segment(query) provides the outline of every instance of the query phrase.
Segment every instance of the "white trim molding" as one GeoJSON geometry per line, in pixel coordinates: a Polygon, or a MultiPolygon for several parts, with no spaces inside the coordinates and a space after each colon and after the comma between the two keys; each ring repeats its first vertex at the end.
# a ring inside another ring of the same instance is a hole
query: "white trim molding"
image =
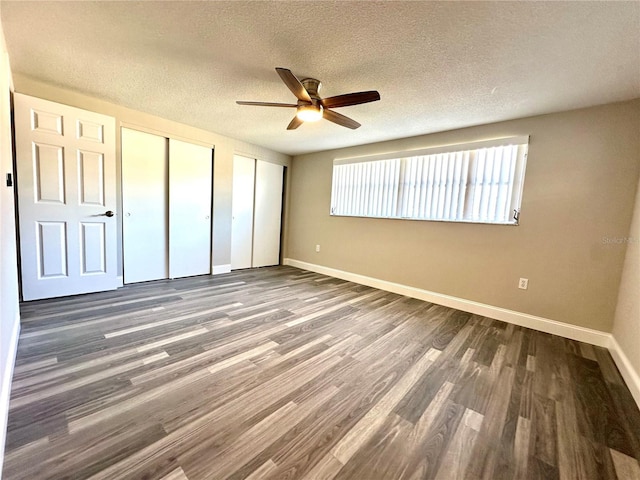
{"type": "Polygon", "coordinates": [[[11,387],[19,337],[20,329],[20,319],[19,314],[16,314],[7,353],[6,363],[4,366],[4,370],[0,387],[0,478],[2,470],[7,429],[11,387]]]}
{"type": "Polygon", "coordinates": [[[219,265],[215,266],[215,264],[212,268],[212,275],[215,275],[227,273],[231,272],[231,265],[229,264],[225,264],[223,265],[219,265]]]}
{"type": "Polygon", "coordinates": [[[599,346],[609,348],[611,344],[612,337],[609,333],[515,311],[473,301],[374,278],[293,259],[285,258],[283,264],[307,270],[364,285],[422,300],[467,312],[484,316],[544,332],[599,346]]]}
{"type": "Polygon", "coordinates": [[[609,350],[619,370],[639,408],[640,408],[640,376],[631,363],[621,347],[620,346],[614,336],[611,336],[609,350]]]}

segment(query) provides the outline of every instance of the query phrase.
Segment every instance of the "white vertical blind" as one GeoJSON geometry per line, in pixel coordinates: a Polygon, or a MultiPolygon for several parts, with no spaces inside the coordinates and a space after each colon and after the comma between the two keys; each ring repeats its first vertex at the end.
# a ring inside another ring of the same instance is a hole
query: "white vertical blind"
{"type": "Polygon", "coordinates": [[[400,159],[353,163],[334,166],[332,194],[332,214],[350,216],[391,217],[395,216],[397,202],[400,159]]]}
{"type": "Polygon", "coordinates": [[[517,223],[514,217],[514,210],[519,212],[528,145],[528,136],[478,144],[476,149],[467,145],[423,151],[409,156],[368,160],[342,160],[334,162],[331,209],[333,215],[492,223],[517,223]]]}

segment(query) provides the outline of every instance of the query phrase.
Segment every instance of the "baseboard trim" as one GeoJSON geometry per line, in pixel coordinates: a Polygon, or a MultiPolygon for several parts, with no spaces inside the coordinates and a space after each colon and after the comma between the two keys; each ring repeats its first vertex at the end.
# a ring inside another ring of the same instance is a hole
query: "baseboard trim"
{"type": "Polygon", "coordinates": [[[212,275],[216,275],[220,274],[229,273],[231,270],[231,265],[229,264],[224,264],[226,265],[221,265],[213,266],[212,269],[212,275]]]}
{"type": "Polygon", "coordinates": [[[614,336],[611,336],[611,343],[609,349],[612,356],[619,370],[639,408],[640,408],[640,376],[633,366],[614,336]]]}
{"type": "Polygon", "coordinates": [[[305,262],[285,257],[283,264],[346,280],[398,294],[407,296],[467,312],[484,316],[544,332],[599,346],[609,348],[611,344],[611,334],[599,330],[591,329],[507,309],[417,288],[315,264],[305,262]]]}
{"type": "Polygon", "coordinates": [[[4,366],[4,370],[0,389],[0,478],[1,475],[4,457],[4,452],[8,422],[8,417],[10,397],[11,387],[19,337],[20,329],[20,319],[17,312],[14,321],[14,325],[9,344],[7,362],[4,366]]]}

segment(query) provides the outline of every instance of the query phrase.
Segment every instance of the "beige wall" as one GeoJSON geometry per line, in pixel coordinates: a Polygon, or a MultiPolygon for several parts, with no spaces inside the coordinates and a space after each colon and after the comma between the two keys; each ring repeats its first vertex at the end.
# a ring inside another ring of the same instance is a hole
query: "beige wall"
{"type": "MultiPolygon", "coordinates": [[[[636,197],[634,213],[631,228],[624,240],[627,249],[619,292],[618,301],[613,329],[614,337],[628,359],[636,374],[636,378],[640,378],[640,241],[640,184],[639,182],[636,197]]],[[[635,387],[640,389],[640,383],[635,387]]],[[[637,159],[640,163],[640,154],[637,159]]]]}
{"type": "MultiPolygon", "coordinates": [[[[117,126],[117,156],[118,180],[121,176],[120,139],[120,127],[124,126],[179,139],[213,145],[214,149],[213,228],[213,266],[229,265],[231,256],[231,200],[233,155],[237,153],[247,156],[283,165],[288,167],[291,159],[289,156],[260,147],[165,119],[43,83],[19,74],[14,74],[14,85],[17,92],[116,117],[117,126]]],[[[121,203],[120,182],[118,182],[118,200],[117,213],[121,215],[121,203]]],[[[122,254],[120,249],[117,257],[121,275],[122,254]]],[[[119,223],[118,244],[121,248],[121,223],[119,223]]]]}
{"type": "Polygon", "coordinates": [[[294,157],[292,164],[286,257],[294,259],[572,324],[611,332],[625,251],[624,245],[606,243],[604,239],[622,237],[628,234],[640,168],[640,100],[529,118],[411,138],[294,157]],[[520,226],[509,226],[336,217],[329,216],[332,167],[333,159],[481,140],[517,135],[531,135],[520,226]],[[529,278],[529,289],[525,291],[517,288],[519,277],[529,278]],[[316,244],[322,245],[319,254],[313,250],[316,244]]]}
{"type": "Polygon", "coordinates": [[[12,369],[19,325],[18,284],[15,236],[14,197],[13,188],[6,186],[5,180],[7,172],[13,174],[11,134],[10,104],[11,73],[1,25],[0,26],[0,182],[0,366],[0,472],[2,466],[10,387],[12,369]]]}

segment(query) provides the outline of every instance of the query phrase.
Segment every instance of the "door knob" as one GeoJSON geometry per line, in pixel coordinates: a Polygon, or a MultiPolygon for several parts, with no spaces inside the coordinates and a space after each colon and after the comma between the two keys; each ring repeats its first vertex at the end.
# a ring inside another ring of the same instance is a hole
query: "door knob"
{"type": "Polygon", "coordinates": [[[114,216],[114,212],[110,210],[106,211],[103,215],[102,213],[103,216],[112,217],[114,216]]]}

